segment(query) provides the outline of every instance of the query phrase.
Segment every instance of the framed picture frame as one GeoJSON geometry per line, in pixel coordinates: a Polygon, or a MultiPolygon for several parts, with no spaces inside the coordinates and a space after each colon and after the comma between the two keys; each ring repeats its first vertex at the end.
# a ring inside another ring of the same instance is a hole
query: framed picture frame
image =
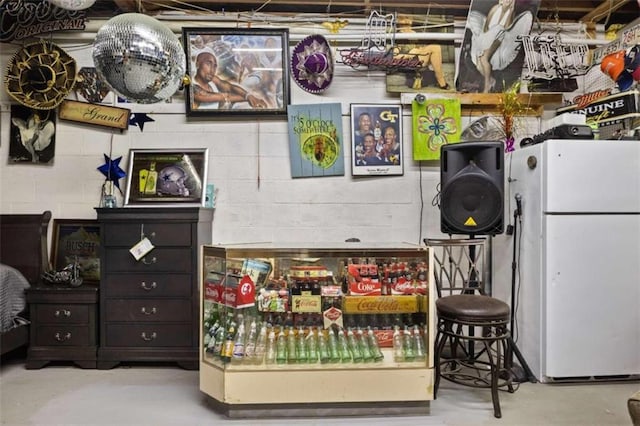
{"type": "Polygon", "coordinates": [[[124,206],[148,207],[169,206],[200,206],[204,207],[207,177],[208,155],[208,148],[195,148],[193,149],[133,149],[129,150],[128,175],[125,195],[124,206]]]}
{"type": "Polygon", "coordinates": [[[403,157],[402,106],[398,104],[351,104],[351,128],[352,176],[389,175],[403,175],[403,157]]]}
{"type": "Polygon", "coordinates": [[[80,267],[80,275],[83,279],[83,283],[92,283],[97,284],[100,280],[100,226],[97,220],[73,219],[54,219],[53,223],[52,236],[51,266],[56,271],[60,271],[77,259],[80,267]]]}
{"type": "Polygon", "coordinates": [[[204,116],[208,117],[223,116],[285,116],[290,99],[289,74],[289,29],[251,29],[184,27],[182,32],[187,61],[187,73],[191,79],[186,91],[186,116],[204,116]]]}

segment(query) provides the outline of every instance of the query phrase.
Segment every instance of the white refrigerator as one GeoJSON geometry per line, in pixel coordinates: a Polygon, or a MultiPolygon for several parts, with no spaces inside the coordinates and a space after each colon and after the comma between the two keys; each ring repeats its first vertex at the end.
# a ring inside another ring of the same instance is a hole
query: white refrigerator
{"type": "Polygon", "coordinates": [[[510,303],[511,293],[514,237],[518,237],[520,242],[516,257],[517,309],[515,333],[518,348],[537,379],[542,382],[579,381],[636,377],[640,374],[640,141],[548,140],[542,143],[518,149],[505,158],[505,197],[511,197],[505,204],[511,207],[504,222],[514,224],[513,212],[516,207],[516,193],[521,196],[522,212],[516,235],[499,235],[494,238],[492,247],[494,295],[510,303]]]}

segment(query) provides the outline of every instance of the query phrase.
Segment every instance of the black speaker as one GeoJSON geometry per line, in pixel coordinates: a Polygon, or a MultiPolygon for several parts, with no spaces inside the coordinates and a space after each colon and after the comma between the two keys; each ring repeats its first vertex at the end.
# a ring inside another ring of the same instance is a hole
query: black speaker
{"type": "Polygon", "coordinates": [[[455,144],[443,145],[441,149],[441,191],[440,196],[441,230],[445,234],[492,235],[501,234],[503,230],[504,202],[504,146],[502,142],[463,142],[455,144]]]}

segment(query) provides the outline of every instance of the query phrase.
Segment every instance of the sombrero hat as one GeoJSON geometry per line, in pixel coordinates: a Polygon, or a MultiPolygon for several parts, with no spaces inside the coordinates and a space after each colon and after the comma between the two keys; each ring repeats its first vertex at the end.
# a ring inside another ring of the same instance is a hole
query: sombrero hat
{"type": "Polygon", "coordinates": [[[5,79],[6,90],[11,97],[21,104],[30,108],[44,110],[53,109],[60,104],[73,88],[76,78],[76,61],[59,47],[53,43],[46,41],[42,41],[26,45],[15,54],[9,63],[5,79]]]}
{"type": "Polygon", "coordinates": [[[292,55],[291,64],[292,75],[296,83],[304,90],[311,93],[320,93],[328,88],[333,78],[334,64],[332,52],[327,40],[322,35],[312,35],[303,39],[294,47],[292,55]]]}

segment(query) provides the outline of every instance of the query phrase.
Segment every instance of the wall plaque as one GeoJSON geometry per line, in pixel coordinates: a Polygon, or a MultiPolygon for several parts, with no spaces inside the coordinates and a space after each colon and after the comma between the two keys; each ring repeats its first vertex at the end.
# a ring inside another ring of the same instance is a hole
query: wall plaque
{"type": "Polygon", "coordinates": [[[69,100],[64,100],[59,108],[59,118],[66,120],[107,127],[116,128],[124,130],[128,128],[129,122],[130,110],[128,109],[102,105],[69,100]]]}

